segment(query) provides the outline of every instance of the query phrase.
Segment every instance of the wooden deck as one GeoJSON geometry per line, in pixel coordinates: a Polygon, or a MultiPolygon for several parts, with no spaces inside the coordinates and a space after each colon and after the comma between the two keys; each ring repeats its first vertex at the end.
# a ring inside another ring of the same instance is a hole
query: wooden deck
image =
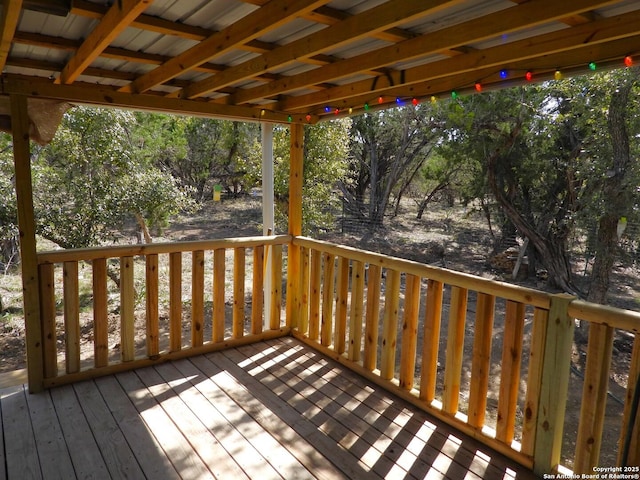
{"type": "Polygon", "coordinates": [[[0,478],[18,479],[37,478],[108,478],[261,479],[311,479],[428,478],[471,479],[536,478],[530,472],[432,418],[292,338],[288,337],[53,389],[41,394],[29,395],[22,386],[2,390],[1,411],[3,432],[0,465],[0,478]]]}

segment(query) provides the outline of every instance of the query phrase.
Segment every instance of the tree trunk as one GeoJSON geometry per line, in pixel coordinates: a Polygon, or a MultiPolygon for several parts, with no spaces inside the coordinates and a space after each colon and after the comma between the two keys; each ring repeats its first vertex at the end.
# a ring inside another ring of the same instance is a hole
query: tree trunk
{"type": "Polygon", "coordinates": [[[612,144],[613,160],[612,168],[603,185],[603,193],[605,210],[599,220],[594,261],[590,282],[589,291],[587,299],[592,302],[602,304],[606,303],[610,280],[610,276],[618,248],[617,225],[619,220],[629,206],[630,190],[631,186],[626,180],[627,172],[631,165],[631,161],[628,132],[626,125],[626,113],[631,90],[637,79],[637,71],[635,74],[613,93],[609,107],[608,128],[612,144]]]}

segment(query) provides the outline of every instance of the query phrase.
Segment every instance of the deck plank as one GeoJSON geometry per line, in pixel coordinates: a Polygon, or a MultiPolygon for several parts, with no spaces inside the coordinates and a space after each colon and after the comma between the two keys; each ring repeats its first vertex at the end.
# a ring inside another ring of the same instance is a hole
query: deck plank
{"type": "Polygon", "coordinates": [[[40,395],[30,395],[26,396],[33,428],[40,465],[43,478],[62,479],[75,477],[75,473],[60,424],[58,420],[54,404],[50,394],[47,392],[40,395]]]}
{"type": "Polygon", "coordinates": [[[228,408],[238,408],[237,404],[230,399],[198,366],[198,357],[189,361],[175,362],[175,365],[186,378],[205,375],[202,380],[194,383],[197,390],[201,393],[202,397],[194,397],[195,402],[191,407],[198,413],[205,424],[211,431],[215,431],[220,438],[224,448],[228,451],[233,453],[234,459],[248,476],[250,478],[258,478],[267,473],[275,476],[277,472],[270,468],[262,456],[259,449],[255,448],[228,419],[222,412],[228,408]]]}
{"type": "Polygon", "coordinates": [[[161,480],[176,480],[181,478],[165,454],[162,448],[144,422],[128,396],[114,376],[98,378],[95,382],[113,417],[124,436],[146,478],[161,480]]]}
{"type": "Polygon", "coordinates": [[[109,410],[99,390],[94,382],[86,381],[78,383],[73,386],[77,396],[82,399],[82,409],[110,474],[112,478],[142,478],[143,473],[121,430],[109,410]]]}
{"type": "Polygon", "coordinates": [[[176,470],[184,478],[213,479],[213,475],[201,458],[194,454],[192,448],[182,433],[163,409],[154,396],[144,384],[138,375],[140,371],[117,374],[116,377],[128,394],[148,428],[156,438],[176,470]]]}
{"type": "Polygon", "coordinates": [[[3,428],[0,443],[0,478],[133,478],[174,479],[210,478],[239,480],[288,479],[446,479],[455,480],[534,479],[532,473],[375,385],[293,338],[282,338],[167,363],[56,388],[36,395],[28,395],[23,385],[0,390],[0,410],[3,428]]]}
{"type": "Polygon", "coordinates": [[[71,385],[54,388],[50,392],[56,411],[74,469],[77,478],[98,479],[109,478],[109,472],[87,421],[83,414],[81,405],[71,385]]]}
{"type": "Polygon", "coordinates": [[[25,387],[21,385],[4,390],[1,397],[2,403],[2,417],[4,433],[4,449],[6,461],[6,477],[11,478],[21,478],[38,479],[42,478],[37,453],[35,439],[32,428],[27,405],[25,387]]]}

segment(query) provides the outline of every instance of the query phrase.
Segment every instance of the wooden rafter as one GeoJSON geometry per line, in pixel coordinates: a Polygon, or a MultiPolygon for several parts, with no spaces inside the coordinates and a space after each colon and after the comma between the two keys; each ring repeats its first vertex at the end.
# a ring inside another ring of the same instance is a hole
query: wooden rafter
{"type": "Polygon", "coordinates": [[[63,84],[72,84],[82,73],[109,45],[132,21],[150,5],[152,0],[119,0],[113,4],[99,24],[89,35],[63,69],[57,81],[63,84]]]}
{"type": "Polygon", "coordinates": [[[0,15],[0,30],[1,34],[0,39],[0,71],[3,70],[11,48],[12,43],[12,39],[15,33],[17,27],[22,5],[22,0],[5,0],[0,15]]]}
{"type": "Polygon", "coordinates": [[[393,94],[402,97],[445,93],[447,89],[470,88],[479,80],[484,85],[505,85],[504,79],[495,78],[500,68],[533,68],[536,75],[549,75],[556,66],[579,70],[576,61],[590,55],[592,61],[607,63],[614,51],[622,55],[640,55],[640,47],[635,47],[640,34],[640,6],[624,0],[582,0],[576,3],[553,0],[511,0],[507,2],[485,2],[478,0],[365,0],[340,8],[328,0],[240,0],[254,9],[231,2],[227,11],[204,15],[211,6],[205,2],[188,8],[182,1],[167,7],[149,0],[150,9],[140,0],[115,0],[104,3],[85,0],[24,0],[15,33],[5,33],[4,49],[12,47],[12,53],[4,58],[5,80],[25,78],[37,71],[39,92],[44,91],[39,82],[58,75],[57,83],[73,83],[79,90],[55,90],[55,98],[84,91],[88,104],[118,97],[118,104],[161,110],[162,97],[166,99],[166,110],[205,112],[226,117],[256,120],[264,109],[269,120],[293,118],[329,118],[323,111],[327,105],[343,108],[373,101],[377,109],[394,104],[393,94]],[[59,20],[33,25],[43,19],[30,11],[68,17],[63,31],[59,20]],[[183,40],[196,45],[175,55],[171,38],[183,40]],[[100,85],[77,81],[80,75],[97,78],[100,85]],[[138,96],[112,96],[114,92],[138,96]],[[622,52],[622,38],[629,47],[622,52]],[[60,59],[69,56],[68,64],[60,59]]]}
{"type": "MultiPolygon", "coordinates": [[[[328,97],[336,100],[361,94],[373,95],[391,86],[409,85],[427,80],[445,77],[460,73],[474,71],[481,67],[492,67],[497,70],[501,66],[511,62],[528,61],[542,55],[548,64],[550,54],[573,50],[588,45],[602,44],[620,39],[634,36],[640,17],[640,11],[599,20],[592,23],[564,29],[538,37],[536,42],[526,39],[486,49],[474,51],[455,57],[407,69],[401,72],[391,72],[377,80],[363,80],[335,87],[318,94],[303,95],[284,99],[277,105],[277,109],[292,110],[326,103],[328,97]]],[[[548,68],[555,68],[558,64],[552,64],[548,68]]]]}
{"type": "MultiPolygon", "coordinates": [[[[603,3],[596,0],[589,2],[581,2],[578,9],[574,3],[565,3],[554,0],[545,0],[535,3],[525,3],[519,6],[492,14],[480,20],[473,20],[407,40],[391,46],[377,50],[375,54],[367,53],[340,61],[314,70],[249,89],[239,90],[230,103],[245,103],[258,98],[267,97],[310,86],[316,84],[354,75],[390,64],[457,48],[500,35],[506,35],[520,28],[530,27],[573,14],[581,8],[588,9],[603,3]],[[505,26],[500,31],[495,25],[505,26]]],[[[388,70],[384,75],[389,76],[388,70]]]]}
{"type": "Polygon", "coordinates": [[[252,76],[291,62],[300,58],[304,58],[323,51],[330,47],[335,48],[348,41],[353,41],[376,32],[384,30],[403,21],[407,21],[437,10],[445,5],[450,6],[452,2],[443,0],[432,0],[428,2],[421,0],[393,0],[355,16],[351,16],[339,23],[303,38],[285,45],[227,70],[222,74],[207,78],[192,85],[179,95],[184,98],[193,98],[207,93],[221,87],[227,86],[246,77],[248,72],[252,76]]]}
{"type": "Polygon", "coordinates": [[[212,35],[195,46],[168,61],[160,67],[140,77],[129,85],[120,90],[126,92],[143,92],[177,76],[185,70],[199,65],[240,45],[251,41],[269,29],[275,28],[294,17],[300,16],[304,12],[312,10],[323,2],[323,0],[273,0],[263,7],[244,17],[229,27],[212,35]]]}

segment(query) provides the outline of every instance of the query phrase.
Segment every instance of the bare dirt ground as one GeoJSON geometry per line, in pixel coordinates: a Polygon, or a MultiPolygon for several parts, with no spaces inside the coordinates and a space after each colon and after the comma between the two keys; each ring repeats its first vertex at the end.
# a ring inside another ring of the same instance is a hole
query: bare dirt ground
{"type": "MultiPolygon", "coordinates": [[[[322,235],[322,239],[477,275],[482,277],[511,282],[543,290],[547,288],[544,279],[536,276],[519,276],[517,281],[512,280],[510,270],[497,268],[492,260],[492,240],[483,217],[462,207],[450,208],[434,204],[419,221],[415,217],[415,212],[408,203],[398,216],[386,220],[385,228],[374,232],[342,233],[338,231],[322,235]]],[[[243,197],[217,203],[211,202],[195,214],[175,220],[169,228],[153,237],[155,242],[251,236],[261,234],[261,205],[259,197],[243,197]]],[[[5,309],[0,315],[0,373],[25,368],[24,351],[24,324],[22,320],[20,277],[15,274],[0,275],[0,293],[5,309]]],[[[617,336],[615,343],[602,458],[602,465],[614,465],[616,445],[619,439],[619,417],[621,413],[631,349],[631,339],[617,336]]],[[[622,308],[639,309],[636,298],[640,298],[640,276],[636,266],[618,264],[614,273],[614,282],[611,291],[611,304],[622,308]]],[[[571,452],[579,413],[582,390],[581,376],[584,366],[584,347],[576,344],[568,404],[565,449],[571,452]]],[[[117,355],[118,316],[115,312],[109,328],[113,336],[113,351],[117,355]]],[[[133,230],[123,234],[123,242],[135,242],[136,236],[133,230]]],[[[491,387],[489,406],[495,401],[498,385],[494,383],[491,387]]],[[[84,328],[83,337],[89,347],[92,333],[91,328],[84,328]]],[[[576,256],[576,272],[584,273],[584,263],[576,256]]],[[[494,333],[498,336],[502,328],[497,311],[494,333]]],[[[465,343],[465,355],[470,356],[471,340],[465,343]]],[[[473,325],[467,325],[469,337],[473,334],[473,325]]],[[[470,301],[469,308],[471,316],[475,306],[470,301]]],[[[465,370],[467,382],[470,378],[470,372],[465,370]]],[[[523,365],[523,374],[526,370],[526,361],[523,365]]],[[[139,321],[144,323],[143,313],[139,321]]],[[[530,332],[530,323],[525,330],[530,332]]],[[[498,365],[500,358],[493,360],[498,365]]]]}

